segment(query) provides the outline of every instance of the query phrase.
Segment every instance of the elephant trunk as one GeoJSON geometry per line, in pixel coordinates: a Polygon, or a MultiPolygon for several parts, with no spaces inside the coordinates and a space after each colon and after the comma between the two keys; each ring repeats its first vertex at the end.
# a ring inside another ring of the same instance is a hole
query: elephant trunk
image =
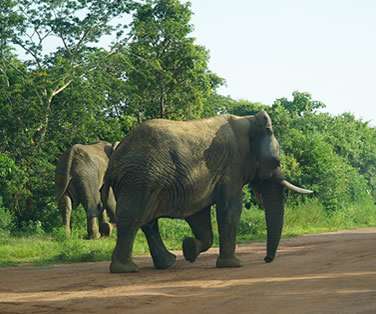
{"type": "Polygon", "coordinates": [[[281,173],[281,169],[278,167],[274,172],[273,176],[269,179],[256,182],[253,186],[257,198],[265,210],[265,215],[267,230],[267,253],[264,259],[267,263],[272,262],[275,257],[276,253],[281,237],[284,220],[284,203],[283,192],[284,188],[303,194],[310,194],[314,192],[294,185],[284,179],[281,173]]]}
{"type": "Polygon", "coordinates": [[[266,180],[257,187],[257,191],[260,192],[261,201],[263,206],[265,210],[265,215],[267,230],[267,253],[264,259],[266,263],[272,262],[275,257],[276,253],[281,237],[284,219],[284,211],[283,190],[283,186],[278,182],[271,180],[266,180]]]}
{"type": "Polygon", "coordinates": [[[281,237],[284,219],[283,189],[281,185],[272,181],[270,188],[262,194],[263,202],[265,209],[265,216],[267,228],[267,253],[264,259],[266,263],[272,262],[275,257],[276,253],[281,237]]]}

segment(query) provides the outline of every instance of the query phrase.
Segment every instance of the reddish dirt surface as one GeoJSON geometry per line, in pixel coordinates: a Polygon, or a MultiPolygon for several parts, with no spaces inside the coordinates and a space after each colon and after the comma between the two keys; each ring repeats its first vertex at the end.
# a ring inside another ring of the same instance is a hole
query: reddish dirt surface
{"type": "Polygon", "coordinates": [[[177,265],[173,269],[162,271],[153,269],[149,257],[137,257],[136,261],[141,268],[138,274],[109,274],[108,269],[109,262],[88,263],[48,266],[42,267],[28,266],[5,268],[0,268],[0,313],[144,313],[172,313],[176,314],[189,313],[326,313],[376,313],[376,227],[343,232],[305,236],[282,241],[278,258],[271,264],[263,263],[264,243],[256,243],[238,246],[237,251],[244,264],[243,268],[233,269],[218,269],[214,267],[217,254],[217,248],[204,254],[193,264],[184,261],[179,251],[177,265]]]}

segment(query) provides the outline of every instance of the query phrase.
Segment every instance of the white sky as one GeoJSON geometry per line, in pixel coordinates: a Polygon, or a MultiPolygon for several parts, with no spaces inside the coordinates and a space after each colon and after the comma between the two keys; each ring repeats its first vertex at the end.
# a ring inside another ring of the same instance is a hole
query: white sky
{"type": "Polygon", "coordinates": [[[376,123],[376,0],[243,0],[191,0],[195,30],[194,34],[198,43],[204,45],[210,52],[210,69],[226,79],[227,86],[220,89],[220,93],[238,99],[244,99],[270,104],[277,98],[284,97],[290,98],[294,90],[310,92],[314,99],[323,101],[327,106],[326,110],[333,113],[351,112],[367,121],[372,119],[372,125],[376,123]]]}

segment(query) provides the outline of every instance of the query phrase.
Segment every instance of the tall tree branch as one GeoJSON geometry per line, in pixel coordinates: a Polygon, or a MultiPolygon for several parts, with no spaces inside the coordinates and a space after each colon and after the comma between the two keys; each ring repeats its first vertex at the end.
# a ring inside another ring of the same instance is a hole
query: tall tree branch
{"type": "Polygon", "coordinates": [[[27,52],[31,54],[35,61],[40,71],[42,68],[42,66],[40,62],[39,58],[31,49],[26,46],[20,41],[16,39],[13,39],[13,42],[17,45],[19,46],[27,52]]]}
{"type": "Polygon", "coordinates": [[[57,95],[63,91],[71,84],[73,80],[72,79],[70,80],[62,86],[59,88],[54,90],[51,95],[51,101],[53,97],[57,95]]]}

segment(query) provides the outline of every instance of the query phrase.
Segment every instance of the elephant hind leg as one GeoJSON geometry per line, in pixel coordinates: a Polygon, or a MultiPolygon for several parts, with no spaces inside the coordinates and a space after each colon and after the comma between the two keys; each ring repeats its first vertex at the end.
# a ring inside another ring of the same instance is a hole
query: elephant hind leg
{"type": "Polygon", "coordinates": [[[99,213],[98,219],[99,225],[99,230],[101,237],[107,237],[111,235],[112,231],[113,228],[111,223],[108,222],[108,219],[105,210],[102,208],[100,208],[99,213]]]}
{"type": "Polygon", "coordinates": [[[102,237],[103,236],[110,236],[112,232],[113,228],[116,223],[116,216],[115,212],[116,208],[116,203],[112,189],[113,188],[109,188],[109,193],[106,204],[102,204],[100,209],[99,220],[99,231],[102,237]]]}
{"type": "Polygon", "coordinates": [[[110,272],[115,273],[119,273],[134,272],[138,271],[137,265],[133,262],[132,257],[133,246],[136,235],[139,228],[152,219],[150,216],[153,212],[154,206],[156,206],[156,198],[150,193],[143,191],[134,191],[131,193],[127,193],[121,194],[118,200],[116,209],[117,215],[117,236],[116,245],[112,255],[112,260],[110,266],[110,272]]]}
{"type": "Polygon", "coordinates": [[[183,252],[184,256],[187,261],[194,262],[200,253],[208,250],[212,245],[213,239],[213,235],[211,223],[210,206],[189,217],[186,220],[190,226],[195,237],[196,238],[188,237],[183,240],[183,252]]]}
{"type": "Polygon", "coordinates": [[[61,212],[64,226],[65,226],[65,232],[67,236],[70,236],[71,234],[71,221],[72,205],[72,201],[70,197],[68,195],[64,194],[58,203],[58,206],[61,212]]]}
{"type": "Polygon", "coordinates": [[[160,269],[166,269],[171,267],[175,265],[176,261],[176,256],[168,251],[163,242],[160,235],[158,223],[157,218],[149,223],[141,227],[146,237],[155,268],[160,269]]]}
{"type": "Polygon", "coordinates": [[[101,207],[100,196],[99,192],[94,192],[88,187],[84,185],[84,196],[82,200],[83,205],[86,211],[87,217],[87,235],[88,239],[98,239],[101,235],[99,231],[98,220],[101,211],[101,207]]]}
{"type": "Polygon", "coordinates": [[[115,248],[113,252],[110,267],[110,273],[118,273],[137,272],[139,267],[135,264],[132,259],[132,253],[134,241],[139,227],[133,225],[128,223],[119,223],[117,227],[117,239],[115,248]]]}
{"type": "Polygon", "coordinates": [[[101,235],[99,231],[98,222],[98,217],[91,216],[87,215],[87,235],[88,239],[96,239],[100,238],[101,235]]]}
{"type": "Polygon", "coordinates": [[[101,235],[99,231],[98,220],[98,216],[100,209],[100,204],[94,201],[87,201],[85,205],[87,216],[87,235],[88,239],[96,239],[100,238],[101,235]]]}

